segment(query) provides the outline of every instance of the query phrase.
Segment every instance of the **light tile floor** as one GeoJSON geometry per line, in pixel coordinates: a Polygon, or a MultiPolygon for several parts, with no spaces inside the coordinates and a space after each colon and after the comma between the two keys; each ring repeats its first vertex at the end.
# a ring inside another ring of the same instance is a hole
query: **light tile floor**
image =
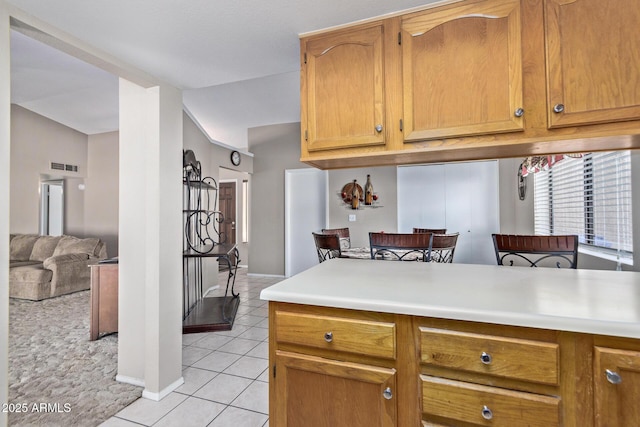
{"type": "MultiPolygon", "coordinates": [[[[106,427],[133,426],[228,427],[268,427],[268,315],[267,302],[259,299],[260,290],[282,280],[281,278],[247,276],[245,268],[239,268],[234,289],[240,293],[240,304],[232,330],[183,335],[183,372],[184,384],[159,402],[140,398],[100,425],[106,427]]],[[[223,295],[226,273],[221,273],[219,278],[220,288],[211,292],[211,296],[223,295]]]]}

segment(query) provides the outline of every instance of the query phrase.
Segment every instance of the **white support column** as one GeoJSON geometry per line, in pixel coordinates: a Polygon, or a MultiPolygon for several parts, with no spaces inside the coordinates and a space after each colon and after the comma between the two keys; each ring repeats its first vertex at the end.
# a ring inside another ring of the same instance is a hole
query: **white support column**
{"type": "Polygon", "coordinates": [[[120,191],[119,240],[119,331],[118,380],[145,386],[143,397],[159,400],[182,383],[182,286],[181,236],[182,176],[182,96],[179,90],[166,85],[144,88],[121,78],[120,83],[120,191]]]}
{"type": "MultiPolygon", "coordinates": [[[[5,285],[0,287],[0,405],[8,403],[8,342],[9,334],[8,328],[9,320],[9,226],[10,172],[10,44],[10,28],[9,15],[4,1],[0,0],[0,57],[0,190],[0,200],[4,201],[0,210],[0,283],[5,285]]],[[[6,426],[8,421],[6,412],[0,410],[0,426],[6,426]]]]}

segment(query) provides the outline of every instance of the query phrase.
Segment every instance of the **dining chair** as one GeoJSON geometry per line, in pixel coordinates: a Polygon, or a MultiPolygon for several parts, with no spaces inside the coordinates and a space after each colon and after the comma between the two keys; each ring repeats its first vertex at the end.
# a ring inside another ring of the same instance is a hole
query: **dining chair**
{"type": "Polygon", "coordinates": [[[369,232],[371,259],[378,260],[413,261],[421,261],[426,262],[430,261],[433,233],[391,233],[369,232]]]}
{"type": "Polygon", "coordinates": [[[326,234],[337,234],[340,241],[341,249],[348,249],[351,247],[350,236],[350,232],[348,227],[343,228],[323,229],[322,228],[321,233],[326,234]]]}
{"type": "Polygon", "coordinates": [[[433,237],[430,262],[446,263],[452,263],[457,242],[460,233],[456,233],[444,234],[433,234],[433,237]]]}
{"type": "Polygon", "coordinates": [[[541,236],[537,235],[518,235],[492,234],[497,261],[498,265],[521,265],[533,267],[549,267],[577,269],[578,247],[578,235],[541,236]]]}
{"type": "Polygon", "coordinates": [[[446,234],[447,229],[445,228],[438,229],[424,228],[420,228],[414,227],[413,229],[413,233],[425,233],[442,234],[446,234]]]}
{"type": "Polygon", "coordinates": [[[328,234],[312,232],[314,239],[317,251],[318,258],[320,263],[321,263],[329,259],[342,257],[340,243],[338,234],[328,234]]]}

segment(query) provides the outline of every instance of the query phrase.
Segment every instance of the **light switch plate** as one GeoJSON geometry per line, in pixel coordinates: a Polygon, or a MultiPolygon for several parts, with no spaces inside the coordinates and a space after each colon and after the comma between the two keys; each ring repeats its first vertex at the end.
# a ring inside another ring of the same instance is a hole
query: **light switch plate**
{"type": "Polygon", "coordinates": [[[351,222],[355,222],[356,220],[356,215],[354,214],[349,214],[349,221],[351,222]]]}

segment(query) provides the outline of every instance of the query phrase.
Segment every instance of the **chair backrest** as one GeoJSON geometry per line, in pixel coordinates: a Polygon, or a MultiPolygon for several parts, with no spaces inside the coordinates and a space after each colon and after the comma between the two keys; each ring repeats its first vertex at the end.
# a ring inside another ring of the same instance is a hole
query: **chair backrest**
{"type": "Polygon", "coordinates": [[[313,232],[312,235],[313,235],[317,251],[318,258],[320,263],[321,263],[329,259],[341,257],[341,251],[340,242],[339,238],[337,234],[329,234],[317,233],[313,232]]]}
{"type": "Polygon", "coordinates": [[[371,255],[371,259],[391,260],[402,261],[422,261],[426,262],[430,261],[433,233],[382,233],[370,232],[369,236],[371,255]]]}
{"type": "Polygon", "coordinates": [[[459,233],[452,233],[448,234],[433,234],[433,237],[431,253],[431,262],[448,263],[452,263],[459,233]]]}
{"type": "Polygon", "coordinates": [[[413,229],[413,233],[425,233],[442,234],[446,234],[447,229],[446,228],[438,229],[424,228],[420,228],[414,227],[413,229]]]}
{"type": "Polygon", "coordinates": [[[498,265],[522,265],[536,267],[577,268],[578,248],[578,235],[572,235],[544,236],[530,235],[516,235],[492,234],[498,265]]]}
{"type": "Polygon", "coordinates": [[[350,235],[349,228],[345,227],[346,228],[323,229],[321,231],[322,234],[337,234],[340,240],[341,248],[343,249],[347,249],[351,247],[350,239],[350,235]]]}

